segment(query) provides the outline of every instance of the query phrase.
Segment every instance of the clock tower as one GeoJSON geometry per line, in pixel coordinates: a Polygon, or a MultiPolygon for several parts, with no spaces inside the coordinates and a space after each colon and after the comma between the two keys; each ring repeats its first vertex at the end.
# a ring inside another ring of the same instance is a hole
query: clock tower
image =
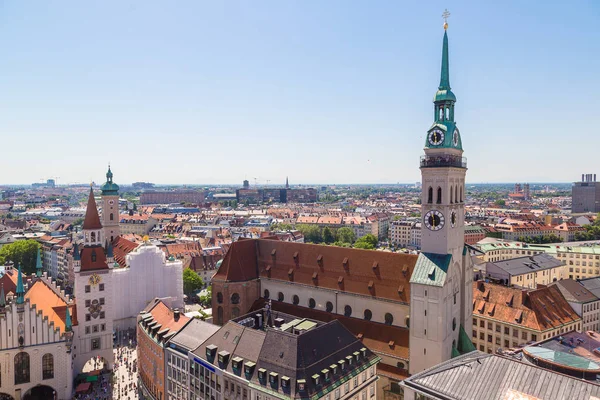
{"type": "Polygon", "coordinates": [[[113,182],[113,174],[109,166],[106,175],[106,182],[101,186],[102,194],[102,225],[103,227],[105,240],[112,243],[116,237],[120,236],[119,219],[119,186],[113,182]]]}
{"type": "MultiPolygon", "coordinates": [[[[472,269],[469,255],[464,242],[464,189],[467,167],[463,152],[461,136],[454,118],[455,96],[450,87],[447,25],[446,21],[444,28],[440,84],[434,98],[434,120],[426,135],[424,153],[419,160],[422,177],[422,225],[421,252],[411,278],[410,370],[411,375],[449,359],[454,355],[471,350],[473,346],[464,330],[472,316],[472,269]]],[[[446,11],[444,17],[450,16],[446,11]]]]}

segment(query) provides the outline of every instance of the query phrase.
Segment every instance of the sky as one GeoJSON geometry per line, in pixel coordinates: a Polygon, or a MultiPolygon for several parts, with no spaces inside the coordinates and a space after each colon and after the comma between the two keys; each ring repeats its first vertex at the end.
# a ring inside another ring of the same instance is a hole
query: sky
{"type": "Polygon", "coordinates": [[[262,184],[284,183],[287,175],[291,184],[360,183],[408,183],[420,181],[419,160],[433,116],[433,96],[439,83],[444,9],[449,8],[450,82],[457,99],[455,115],[469,167],[468,182],[566,182],[578,180],[582,173],[600,173],[600,135],[594,125],[600,113],[600,2],[594,0],[552,1],[351,1],[345,0],[183,1],[124,0],[80,1],[0,1],[0,184],[32,183],[58,176],[58,184],[102,182],[109,162],[117,183],[147,181],[159,184],[240,184],[245,179],[262,184]]]}

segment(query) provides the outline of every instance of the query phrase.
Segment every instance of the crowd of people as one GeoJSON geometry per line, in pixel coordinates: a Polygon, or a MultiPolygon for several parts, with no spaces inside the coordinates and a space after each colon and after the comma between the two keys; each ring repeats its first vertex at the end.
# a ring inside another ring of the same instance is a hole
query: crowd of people
{"type": "MultiPolygon", "coordinates": [[[[94,371],[100,370],[97,381],[91,383],[90,390],[86,393],[75,394],[73,400],[134,400],[138,399],[137,388],[137,367],[135,330],[121,331],[116,337],[114,352],[114,365],[112,371],[105,369],[104,360],[96,357],[91,360],[91,366],[94,371]]],[[[90,370],[89,374],[95,373],[90,370]]]]}

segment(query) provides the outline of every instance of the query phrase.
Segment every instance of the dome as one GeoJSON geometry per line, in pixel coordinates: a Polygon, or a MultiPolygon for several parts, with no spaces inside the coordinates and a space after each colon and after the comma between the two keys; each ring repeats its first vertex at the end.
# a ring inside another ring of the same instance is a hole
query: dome
{"type": "Polygon", "coordinates": [[[433,101],[436,102],[447,101],[451,101],[456,102],[456,97],[452,91],[450,90],[438,90],[435,95],[433,101]]]}

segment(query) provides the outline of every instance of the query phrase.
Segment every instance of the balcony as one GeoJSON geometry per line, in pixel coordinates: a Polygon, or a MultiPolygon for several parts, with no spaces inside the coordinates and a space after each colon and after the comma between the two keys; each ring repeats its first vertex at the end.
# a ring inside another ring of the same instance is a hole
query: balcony
{"type": "Polygon", "coordinates": [[[458,156],[446,155],[432,156],[424,155],[420,157],[420,168],[446,167],[467,168],[467,158],[458,156]]]}

